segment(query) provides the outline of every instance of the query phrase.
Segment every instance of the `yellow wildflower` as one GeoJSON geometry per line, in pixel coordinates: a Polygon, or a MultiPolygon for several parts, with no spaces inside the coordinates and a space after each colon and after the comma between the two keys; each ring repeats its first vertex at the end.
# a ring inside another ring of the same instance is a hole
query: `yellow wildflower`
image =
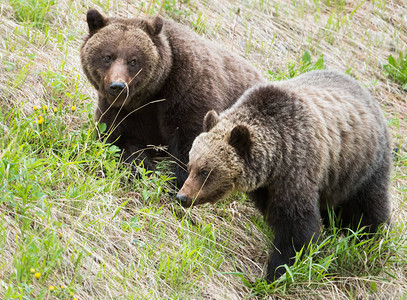
{"type": "Polygon", "coordinates": [[[48,109],[46,105],[42,105],[44,106],[42,107],[45,112],[47,109],[48,109]]]}
{"type": "Polygon", "coordinates": [[[75,111],[76,109],[76,107],[75,106],[71,106],[71,111],[75,111]]]}
{"type": "Polygon", "coordinates": [[[37,272],[34,274],[34,275],[36,279],[39,279],[41,277],[41,273],[37,272]]]}
{"type": "Polygon", "coordinates": [[[66,287],[64,285],[60,285],[60,288],[63,289],[66,287]]]}
{"type": "Polygon", "coordinates": [[[39,116],[38,118],[38,122],[37,120],[38,124],[42,125],[41,124],[45,121],[44,120],[42,116],[39,116]]]}
{"type": "Polygon", "coordinates": [[[73,296],[75,294],[71,291],[70,290],[70,295],[73,296]]]}
{"type": "Polygon", "coordinates": [[[53,108],[54,113],[58,112],[58,109],[57,108],[53,108]]]}
{"type": "Polygon", "coordinates": [[[49,291],[51,291],[51,292],[55,290],[55,287],[51,285],[50,287],[49,285],[49,291]]]}
{"type": "Polygon", "coordinates": [[[38,110],[38,106],[33,106],[33,108],[35,111],[38,110]]]}

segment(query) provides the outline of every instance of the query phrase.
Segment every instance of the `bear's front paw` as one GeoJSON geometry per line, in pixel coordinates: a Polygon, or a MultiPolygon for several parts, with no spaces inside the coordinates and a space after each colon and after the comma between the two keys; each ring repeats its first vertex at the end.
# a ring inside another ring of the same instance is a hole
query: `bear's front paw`
{"type": "Polygon", "coordinates": [[[266,278],[266,281],[269,283],[271,283],[280,278],[286,271],[285,265],[281,265],[272,271],[268,270],[266,278]]]}
{"type": "Polygon", "coordinates": [[[266,278],[267,282],[269,283],[273,282],[282,276],[286,271],[286,267],[288,266],[289,262],[290,261],[286,261],[279,255],[272,255],[272,257],[269,262],[267,269],[267,273],[266,278]]]}

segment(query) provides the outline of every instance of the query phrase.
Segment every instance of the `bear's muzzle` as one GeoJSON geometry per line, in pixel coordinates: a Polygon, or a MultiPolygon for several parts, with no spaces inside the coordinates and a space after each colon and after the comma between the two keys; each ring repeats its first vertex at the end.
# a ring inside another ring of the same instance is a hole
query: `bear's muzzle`
{"type": "Polygon", "coordinates": [[[111,96],[115,97],[119,96],[126,87],[126,85],[124,82],[116,81],[112,81],[109,86],[109,90],[108,91],[111,96]]]}
{"type": "Polygon", "coordinates": [[[186,196],[179,193],[176,196],[176,200],[184,207],[189,207],[191,206],[191,202],[189,198],[186,196]]]}

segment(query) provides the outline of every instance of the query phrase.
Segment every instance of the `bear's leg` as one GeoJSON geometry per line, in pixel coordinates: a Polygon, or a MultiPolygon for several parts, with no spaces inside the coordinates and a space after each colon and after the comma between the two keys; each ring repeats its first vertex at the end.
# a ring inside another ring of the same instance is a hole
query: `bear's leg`
{"type": "Polygon", "coordinates": [[[181,154],[177,151],[173,151],[172,154],[175,157],[172,159],[174,162],[174,166],[173,170],[175,174],[177,186],[178,189],[181,189],[188,176],[187,168],[188,160],[188,156],[184,154],[184,155],[181,154]]]}
{"type": "Polygon", "coordinates": [[[336,213],[335,212],[333,209],[331,209],[326,195],[320,193],[320,214],[322,223],[325,229],[326,228],[330,228],[332,219],[336,217],[331,215],[336,213]]]}
{"type": "Polygon", "coordinates": [[[342,209],[339,207],[334,208],[332,207],[326,207],[325,209],[321,209],[320,212],[322,224],[324,228],[328,230],[332,228],[332,226],[339,228],[341,227],[342,217],[341,219],[342,209]]]}
{"type": "Polygon", "coordinates": [[[317,205],[317,196],[306,198],[302,195],[298,195],[288,198],[276,198],[277,205],[269,205],[266,217],[274,232],[275,237],[273,242],[274,250],[269,261],[267,271],[267,281],[271,282],[277,279],[286,272],[283,265],[291,265],[296,251],[300,251],[302,247],[306,246],[312,241],[316,241],[319,233],[319,222],[320,216],[317,205]]]}
{"type": "Polygon", "coordinates": [[[190,142],[187,137],[181,138],[181,136],[178,132],[178,134],[174,136],[169,145],[169,151],[173,157],[170,159],[174,161],[174,171],[177,183],[178,189],[181,189],[188,176],[187,167],[188,162],[189,158],[189,152],[191,148],[193,139],[190,142]]]}
{"type": "MultiPolygon", "coordinates": [[[[181,166],[177,164],[175,170],[175,174],[177,182],[177,187],[180,189],[182,187],[188,176],[188,174],[186,170],[185,171],[186,167],[181,167],[181,166]]],[[[188,163],[184,163],[185,165],[188,163]]],[[[183,160],[182,162],[184,162],[183,160]]]]}
{"type": "Polygon", "coordinates": [[[320,210],[321,217],[322,223],[325,228],[329,228],[331,224],[330,219],[329,211],[326,209],[322,210],[320,210]]]}
{"type": "MultiPolygon", "coordinates": [[[[138,146],[136,142],[129,139],[123,146],[123,151],[122,158],[125,163],[131,164],[133,172],[136,170],[134,163],[138,164],[142,162],[145,169],[155,171],[155,165],[149,158],[154,156],[154,151],[150,149],[146,149],[147,147],[138,146]]],[[[120,144],[119,147],[120,149],[120,144]]]]}
{"type": "MultiPolygon", "coordinates": [[[[211,108],[202,103],[202,107],[196,106],[192,108],[188,105],[182,105],[185,99],[177,99],[179,100],[172,99],[172,101],[166,103],[164,102],[158,106],[158,119],[161,135],[165,137],[168,145],[168,151],[171,157],[169,158],[173,163],[173,170],[176,178],[177,188],[181,189],[188,176],[187,166],[189,159],[189,150],[190,152],[194,140],[202,131],[202,122],[205,115],[211,108]]],[[[201,98],[198,99],[188,98],[188,103],[200,103],[201,98]]]]}
{"type": "Polygon", "coordinates": [[[353,231],[366,226],[366,231],[371,233],[375,232],[380,224],[389,223],[390,219],[390,208],[389,185],[390,169],[389,164],[384,164],[382,167],[376,170],[369,179],[368,179],[359,187],[357,191],[350,196],[344,203],[340,205],[340,210],[342,227],[346,227],[349,226],[353,231]]]}
{"type": "Polygon", "coordinates": [[[254,201],[256,208],[264,215],[266,215],[266,213],[268,205],[269,194],[268,189],[267,187],[263,187],[251,192],[248,192],[247,195],[252,201],[254,201]]]}

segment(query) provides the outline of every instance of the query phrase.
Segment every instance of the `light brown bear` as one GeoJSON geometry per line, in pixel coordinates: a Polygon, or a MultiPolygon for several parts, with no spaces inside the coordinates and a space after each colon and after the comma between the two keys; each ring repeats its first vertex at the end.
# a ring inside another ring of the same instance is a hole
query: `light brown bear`
{"type": "Polygon", "coordinates": [[[266,280],[273,281],[285,272],[284,264],[290,265],[296,252],[318,237],[320,217],[329,224],[327,206],[334,208],[337,213],[341,212],[341,225],[355,229],[364,225],[369,232],[375,231],[379,224],[389,222],[390,213],[389,185],[391,166],[390,139],[385,119],[377,102],[352,77],[329,71],[313,71],[287,81],[259,85],[250,89],[230,108],[218,115],[215,111],[209,111],[204,119],[204,132],[196,138],[189,154],[189,176],[177,196],[183,206],[188,206],[216,201],[235,191],[245,192],[263,214],[273,230],[275,247],[268,264],[266,280]]]}
{"type": "Polygon", "coordinates": [[[149,149],[151,145],[168,146],[169,155],[178,163],[175,173],[180,188],[187,177],[185,166],[188,160],[188,153],[194,139],[202,130],[202,122],[206,112],[212,109],[222,111],[229,107],[250,87],[265,80],[255,68],[241,57],[203,38],[185,26],[158,16],[154,18],[129,18],[107,17],[94,10],[89,10],[87,14],[89,33],[81,48],[81,60],[84,71],[90,82],[97,90],[99,99],[95,117],[96,121],[107,124],[109,131],[107,141],[115,144],[122,149],[124,158],[130,163],[137,158],[144,161],[144,166],[154,169],[154,158],[163,154],[149,149]]]}

